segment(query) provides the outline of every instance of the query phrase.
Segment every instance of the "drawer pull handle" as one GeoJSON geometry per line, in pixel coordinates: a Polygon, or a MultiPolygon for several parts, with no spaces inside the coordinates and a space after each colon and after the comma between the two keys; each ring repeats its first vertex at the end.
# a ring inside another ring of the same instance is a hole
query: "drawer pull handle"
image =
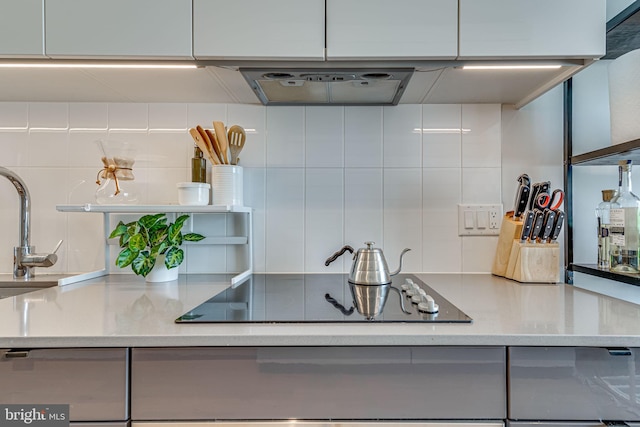
{"type": "Polygon", "coordinates": [[[12,351],[14,350],[10,351],[7,351],[3,356],[7,359],[20,358],[24,358],[28,357],[30,351],[26,350],[18,350],[12,351]]]}
{"type": "Polygon", "coordinates": [[[630,356],[632,355],[631,351],[627,348],[607,348],[607,350],[611,356],[630,356]]]}

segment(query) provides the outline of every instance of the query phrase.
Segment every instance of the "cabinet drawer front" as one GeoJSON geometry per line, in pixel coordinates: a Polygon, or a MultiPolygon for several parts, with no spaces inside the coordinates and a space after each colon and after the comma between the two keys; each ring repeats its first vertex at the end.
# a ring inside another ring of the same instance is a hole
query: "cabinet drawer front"
{"type": "Polygon", "coordinates": [[[368,347],[295,348],[291,347],[263,348],[244,348],[227,348],[132,349],[132,420],[245,419],[449,419],[456,418],[501,419],[505,417],[506,353],[504,348],[470,348],[436,347],[404,348],[368,347]]]}
{"type": "Polygon", "coordinates": [[[638,378],[635,373],[640,371],[639,349],[631,349],[627,351],[611,351],[605,348],[541,347],[510,347],[509,352],[509,418],[524,420],[622,420],[629,421],[640,420],[640,385],[636,385],[638,378]]]}
{"type": "Polygon", "coordinates": [[[70,421],[97,421],[128,420],[127,393],[127,349],[36,349],[23,352],[12,352],[0,349],[0,377],[3,385],[0,389],[0,402],[7,404],[70,404],[70,421]]]}

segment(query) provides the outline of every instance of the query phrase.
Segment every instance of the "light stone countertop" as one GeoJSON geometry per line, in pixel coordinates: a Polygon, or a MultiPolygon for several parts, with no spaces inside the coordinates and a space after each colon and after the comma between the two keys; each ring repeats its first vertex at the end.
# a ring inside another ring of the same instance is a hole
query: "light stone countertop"
{"type": "Polygon", "coordinates": [[[264,346],[369,346],[440,345],[561,346],[640,347],[640,306],[568,285],[521,284],[489,275],[461,274],[418,274],[417,276],[473,319],[472,324],[345,323],[331,324],[175,324],[174,319],[228,286],[230,275],[182,275],[177,282],[146,284],[143,279],[132,275],[112,275],[60,287],[54,287],[0,300],[0,348],[89,347],[264,346]]]}

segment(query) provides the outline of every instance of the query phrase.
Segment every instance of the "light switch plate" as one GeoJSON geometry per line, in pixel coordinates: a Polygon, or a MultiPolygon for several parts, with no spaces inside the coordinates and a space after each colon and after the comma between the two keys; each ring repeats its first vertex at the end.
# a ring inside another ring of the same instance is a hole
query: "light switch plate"
{"type": "Polygon", "coordinates": [[[458,227],[460,236],[483,235],[499,235],[500,228],[503,215],[503,204],[458,204],[458,227]]]}

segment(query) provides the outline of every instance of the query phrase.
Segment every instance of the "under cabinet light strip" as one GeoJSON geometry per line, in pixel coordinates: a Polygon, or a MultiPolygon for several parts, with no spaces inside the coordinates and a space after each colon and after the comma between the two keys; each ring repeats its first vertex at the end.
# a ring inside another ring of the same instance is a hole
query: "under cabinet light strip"
{"type": "Polygon", "coordinates": [[[461,68],[464,70],[524,70],[547,69],[557,69],[561,68],[561,65],[466,65],[461,68]]]}
{"type": "Polygon", "coordinates": [[[34,62],[32,63],[0,63],[0,68],[99,68],[122,69],[195,69],[199,66],[191,64],[125,64],[103,63],[58,63],[34,62]]]}

